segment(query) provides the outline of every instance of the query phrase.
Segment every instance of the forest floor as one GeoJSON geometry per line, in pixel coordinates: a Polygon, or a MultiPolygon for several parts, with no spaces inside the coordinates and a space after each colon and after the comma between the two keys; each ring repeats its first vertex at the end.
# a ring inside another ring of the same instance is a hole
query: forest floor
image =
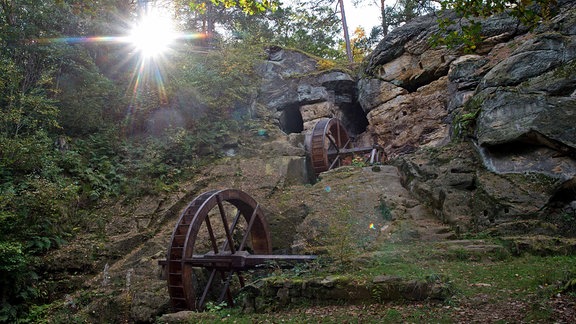
{"type": "Polygon", "coordinates": [[[446,276],[452,286],[453,296],[441,301],[399,301],[365,304],[348,300],[336,305],[299,304],[257,313],[243,313],[240,308],[214,308],[202,313],[184,314],[180,317],[160,318],[158,323],[212,323],[216,322],[239,323],[576,323],[576,256],[538,256],[530,255],[514,256],[500,252],[494,253],[476,253],[462,250],[444,249],[443,245],[414,243],[408,244],[387,244],[378,261],[355,272],[358,277],[371,277],[378,273],[396,274],[409,278],[421,278],[432,275],[446,276]]]}

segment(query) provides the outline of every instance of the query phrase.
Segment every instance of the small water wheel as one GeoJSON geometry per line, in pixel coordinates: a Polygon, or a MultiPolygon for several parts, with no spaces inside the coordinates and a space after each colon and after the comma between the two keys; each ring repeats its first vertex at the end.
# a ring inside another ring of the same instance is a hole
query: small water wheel
{"type": "Polygon", "coordinates": [[[329,119],[323,119],[316,123],[312,131],[309,145],[310,145],[309,151],[313,170],[317,174],[327,171],[335,167],[340,166],[341,162],[339,153],[343,149],[349,148],[351,144],[347,131],[337,118],[331,118],[329,119]]]}
{"type": "Polygon", "coordinates": [[[208,301],[219,303],[226,300],[229,306],[233,306],[233,293],[246,285],[242,271],[255,268],[273,260],[298,261],[312,260],[316,256],[271,255],[272,247],[268,224],[258,203],[243,191],[232,189],[225,189],[206,192],[195,198],[182,213],[173,231],[166,259],[159,262],[164,268],[168,283],[168,289],[172,305],[174,310],[203,310],[208,301]]]}
{"type": "Polygon", "coordinates": [[[308,153],[313,171],[317,176],[321,173],[341,166],[345,164],[343,158],[347,156],[352,156],[356,154],[365,154],[369,153],[369,157],[365,160],[367,164],[380,163],[383,154],[382,149],[378,146],[359,148],[353,148],[351,139],[342,123],[336,118],[325,118],[316,123],[312,131],[307,144],[308,153]]]}

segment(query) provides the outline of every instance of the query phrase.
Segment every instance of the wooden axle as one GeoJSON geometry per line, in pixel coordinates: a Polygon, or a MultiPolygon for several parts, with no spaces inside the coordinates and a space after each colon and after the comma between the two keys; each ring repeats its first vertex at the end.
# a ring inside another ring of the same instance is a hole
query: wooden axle
{"type": "MultiPolygon", "coordinates": [[[[191,258],[181,260],[182,263],[194,267],[200,267],[208,269],[213,269],[225,271],[243,271],[264,266],[272,262],[288,263],[301,262],[307,262],[315,260],[317,257],[313,255],[253,255],[246,251],[239,251],[232,253],[228,252],[215,254],[213,253],[209,253],[202,255],[195,255],[191,258]]],[[[164,268],[168,261],[164,259],[157,262],[164,268]]]]}
{"type": "Polygon", "coordinates": [[[192,258],[183,260],[183,262],[194,267],[203,267],[209,269],[214,269],[230,271],[242,271],[259,267],[271,262],[302,262],[315,260],[317,256],[307,255],[252,255],[245,251],[237,251],[236,253],[195,255],[192,258]]]}

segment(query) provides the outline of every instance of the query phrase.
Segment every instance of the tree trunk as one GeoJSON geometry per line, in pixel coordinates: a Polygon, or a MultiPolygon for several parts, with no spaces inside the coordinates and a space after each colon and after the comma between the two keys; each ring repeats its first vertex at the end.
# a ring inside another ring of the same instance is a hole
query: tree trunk
{"type": "Polygon", "coordinates": [[[347,55],[349,62],[352,63],[353,61],[353,57],[351,49],[350,41],[349,36],[344,7],[343,0],[339,0],[340,8],[341,12],[341,16],[343,28],[345,42],[347,55]]]}
{"type": "Polygon", "coordinates": [[[381,24],[384,37],[385,36],[386,36],[388,32],[388,26],[387,17],[386,13],[385,0],[380,0],[381,4],[381,14],[382,20],[381,24]]]}

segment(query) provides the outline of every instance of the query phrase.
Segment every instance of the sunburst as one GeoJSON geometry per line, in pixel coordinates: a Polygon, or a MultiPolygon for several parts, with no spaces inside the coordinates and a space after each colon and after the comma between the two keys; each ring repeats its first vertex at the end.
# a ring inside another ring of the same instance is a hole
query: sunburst
{"type": "Polygon", "coordinates": [[[168,103],[165,85],[164,67],[170,63],[170,57],[181,43],[188,40],[203,38],[204,34],[179,32],[171,15],[170,8],[162,7],[155,7],[148,4],[146,10],[142,10],[138,18],[126,31],[126,35],[110,36],[80,37],[68,37],[36,39],[28,42],[30,44],[64,43],[68,44],[89,43],[96,44],[100,43],[117,44],[124,47],[124,60],[118,63],[118,68],[127,64],[133,64],[130,83],[127,89],[132,103],[127,112],[129,114],[134,111],[134,107],[141,97],[144,89],[148,87],[156,87],[160,104],[168,103]]]}

